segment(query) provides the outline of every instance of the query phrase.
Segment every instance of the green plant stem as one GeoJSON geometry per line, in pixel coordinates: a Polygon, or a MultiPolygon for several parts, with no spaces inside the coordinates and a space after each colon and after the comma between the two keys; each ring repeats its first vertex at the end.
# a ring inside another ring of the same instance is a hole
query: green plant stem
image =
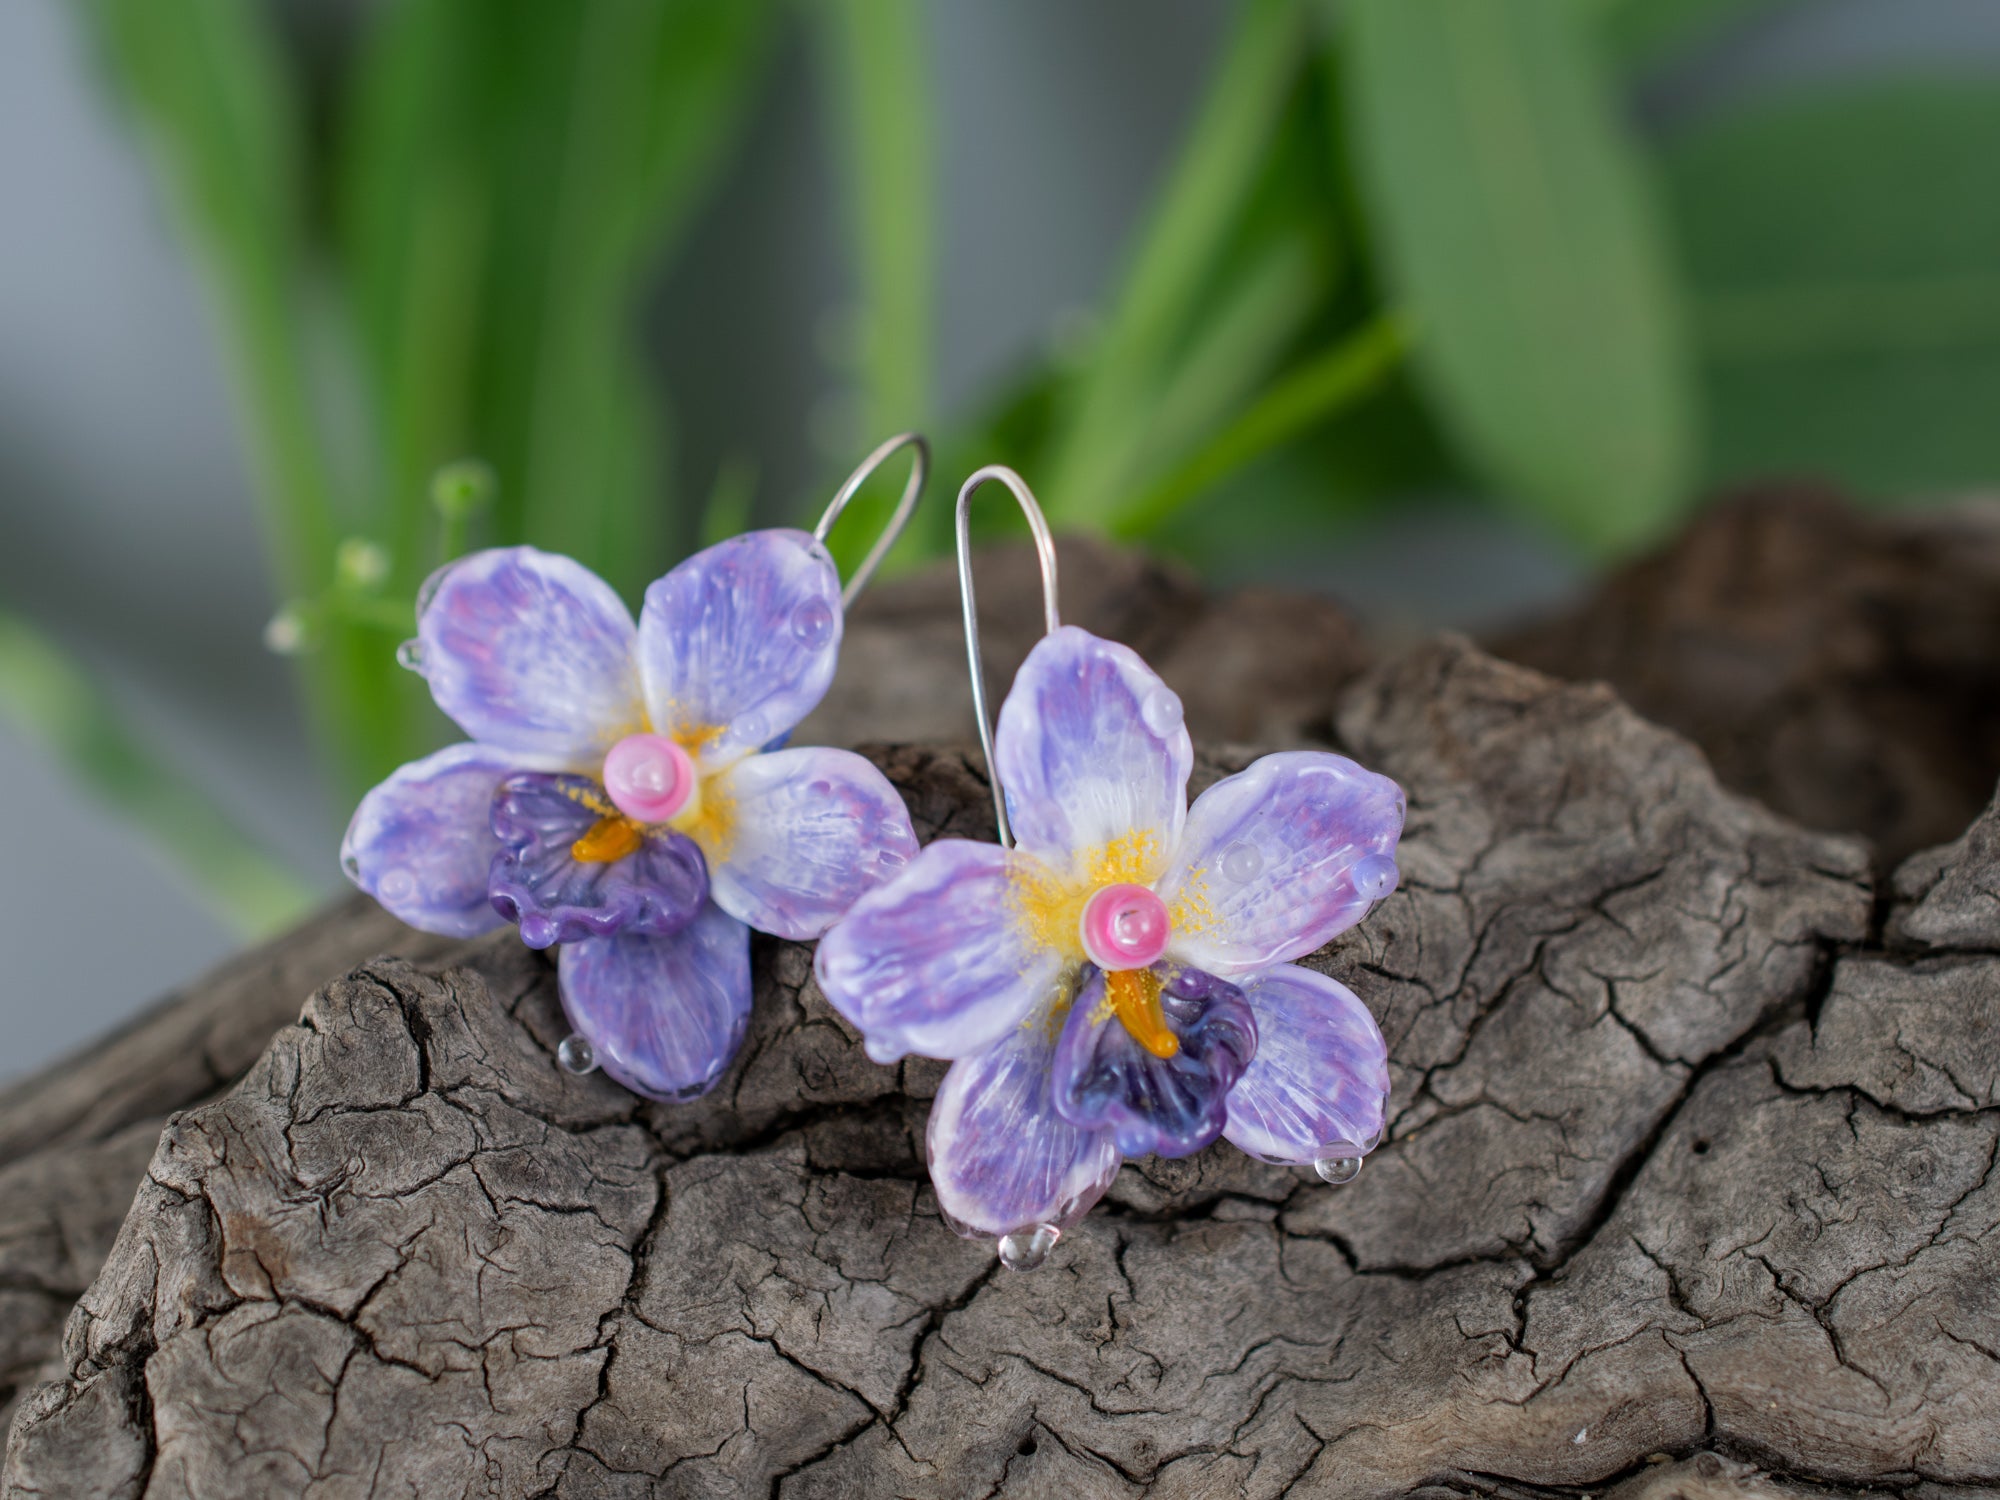
{"type": "Polygon", "coordinates": [[[153,750],[127,728],[119,712],[65,653],[27,624],[0,614],[0,709],[108,806],[131,821],[166,855],[189,873],[208,904],[244,937],[260,935],[288,925],[312,906],[313,894],[285,868],[268,857],[197,787],[159,760],[153,750]]]}
{"type": "Polygon", "coordinates": [[[1178,468],[1109,518],[1109,529],[1115,537],[1130,539],[1145,536],[1166,522],[1200,494],[1263,455],[1368,397],[1400,363],[1411,342],[1406,320],[1393,310],[1380,313],[1334,348],[1290,373],[1265,392],[1251,407],[1178,468]]]}
{"type": "Polygon", "coordinates": [[[1150,221],[1111,320],[1094,354],[1056,454],[1046,488],[1050,516],[1075,524],[1105,525],[1119,510],[1119,495],[1152,427],[1154,393],[1177,342],[1184,334],[1200,290],[1249,198],[1307,52],[1306,10],[1292,0],[1249,0],[1172,174],[1150,221]]]}

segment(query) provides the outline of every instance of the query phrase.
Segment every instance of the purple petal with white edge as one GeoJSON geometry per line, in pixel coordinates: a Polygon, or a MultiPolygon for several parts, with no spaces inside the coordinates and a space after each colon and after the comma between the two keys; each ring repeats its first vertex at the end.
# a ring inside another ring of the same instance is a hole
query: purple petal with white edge
{"type": "Polygon", "coordinates": [[[633,1092],[667,1102],[683,1102],[707,1092],[722,1075],[742,1043],[751,1009],[748,929],[710,903],[681,932],[664,938],[627,933],[563,945],[559,958],[559,990],[569,1024],[590,1041],[603,1071],[633,1092]]]}
{"type": "Polygon", "coordinates": [[[364,796],[352,817],[341,847],[341,865],[351,881],[399,919],[420,930],[458,937],[476,936],[504,925],[487,898],[488,871],[499,846],[489,826],[489,809],[498,784],[518,767],[516,759],[505,751],[463,742],[402,767],[364,796]]]}
{"type": "Polygon", "coordinates": [[[488,895],[496,912],[519,925],[524,944],[536,949],[624,932],[664,937],[680,930],[694,918],[707,898],[708,881],[702,853],[690,838],[663,827],[646,827],[636,851],[612,861],[578,861],[572,852],[574,844],[605,817],[616,813],[596,781],[583,776],[524,773],[504,780],[492,800],[491,827],[501,846],[489,869],[488,895]]]}
{"type": "Polygon", "coordinates": [[[843,625],[838,574],[824,547],[802,530],[774,529],[747,532],[710,547],[687,559],[648,588],[639,624],[639,661],[646,699],[656,731],[682,736],[706,766],[723,765],[788,733],[822,699],[833,676],[843,625]]]}
{"type": "Polygon", "coordinates": [[[1004,1036],[1063,985],[1066,960],[1053,946],[1035,943],[1021,915],[1022,882],[1040,873],[1033,860],[995,845],[943,838],[922,849],[896,879],[863,895],[820,941],[814,972],[830,1002],[863,1033],[870,1057],[885,1064],[909,1053],[951,1059],[977,1053],[1004,1036]]]}
{"type": "Polygon", "coordinates": [[[1229,1116],[1228,1098],[1259,1046],[1258,1024],[1241,990],[1226,981],[1180,965],[1159,964],[1151,972],[1161,981],[1161,1013],[1180,1045],[1173,1058],[1159,1057],[1139,1043],[1106,1000],[1107,975],[1095,970],[1073,1004],[1053,1059],[1052,1097],[1056,1110],[1070,1123],[1082,1129],[1110,1129],[1123,1156],[1187,1157],[1221,1136],[1229,1116]]]}
{"type": "Polygon", "coordinates": [[[725,910],[755,929],[793,940],[817,939],[866,892],[898,874],[918,855],[919,847],[904,802],[880,770],[857,754],[839,749],[801,748],[747,757],[709,781],[702,795],[727,799],[729,830],[710,874],[713,899],[725,910]]]}
{"type": "Polygon", "coordinates": [[[1306,1164],[1324,1155],[1364,1156],[1380,1139],[1389,1084],[1384,1040],[1370,1012],[1344,985],[1310,970],[1286,964],[1247,981],[1243,989],[1258,1018],[1259,1042],[1256,1056],[1229,1096],[1226,1137],[1242,1151],[1268,1161],[1306,1164]]]}
{"type": "Polygon", "coordinates": [[[446,566],[428,585],[418,624],[419,666],[439,707],[477,741],[517,752],[515,769],[577,768],[595,760],[622,736],[645,729],[635,657],[637,632],[630,613],[611,587],[572,559],[526,546],[476,552],[446,566]]]}
{"type": "Polygon", "coordinates": [[[1405,818],[1405,798],[1397,783],[1330,752],[1285,752],[1264,756],[1244,771],[1218,782],[1196,800],[1171,866],[1155,887],[1175,919],[1170,956],[1228,978],[1306,955],[1357,921],[1395,888],[1398,874],[1393,855],[1405,818]]]}
{"type": "Polygon", "coordinates": [[[1082,1218],[1115,1178],[1121,1158],[1109,1130],[1079,1130],[1056,1113],[1050,1093],[1050,1077],[1061,1013],[1052,1007],[1013,1027],[996,1045],[953,1063],[932,1105],[926,1139],[931,1177],[946,1221],[961,1235],[1001,1235],[1043,1224],[1064,1228],[1082,1218]]]}
{"type": "Polygon", "coordinates": [[[1133,650],[1074,627],[1063,627],[1045,637],[1030,651],[998,715],[994,755],[1006,794],[1009,818],[1018,846],[1065,870],[1074,856],[1135,835],[1164,859],[1179,838],[1186,814],[1186,785],[1192,766],[1192,750],[1179,699],[1133,650]]]}

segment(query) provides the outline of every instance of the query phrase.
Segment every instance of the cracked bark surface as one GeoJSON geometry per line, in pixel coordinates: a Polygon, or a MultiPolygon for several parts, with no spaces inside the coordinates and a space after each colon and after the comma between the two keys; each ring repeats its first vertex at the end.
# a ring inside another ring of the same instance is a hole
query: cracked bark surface
{"type": "Polygon", "coordinates": [[[1775,485],[1746,490],[1707,509],[1669,547],[1614,572],[1576,609],[1498,638],[1498,653],[1563,677],[1608,680],[1641,714],[1686,734],[1707,752],[1723,782],[1812,827],[1863,833],[1877,844],[1884,872],[1914,852],[1957,837],[1991,795],[2000,763],[2000,505],[1990,500],[1904,513],[1866,512],[1823,486],[1775,485]]]}
{"type": "MultiPolygon", "coordinates": [[[[1921,915],[2000,884],[2000,865],[1975,835],[1898,873],[1883,942],[1863,844],[1799,829],[1719,787],[1698,751],[1597,688],[1564,686],[1445,639],[1369,673],[1344,697],[1338,738],[1411,792],[1404,885],[1366,924],[1312,958],[1374,1006],[1392,1046],[1392,1131],[1357,1182],[1342,1189],[1217,1148],[1184,1162],[1136,1162],[1040,1272],[1018,1277],[940,1224],[921,1167],[921,1130],[938,1065],[875,1068],[815,990],[806,946],[759,941],[751,1038],[716,1094],[673,1110],[552,1065],[562,1026],[547,965],[503,936],[466,950],[478,969],[373,961],[321,989],[234,1089],[172,1119],[106,1264],[69,1322],[55,1376],[23,1399],[0,1483],[5,1495],[1208,1495],[1543,1494],[1615,1486],[1633,1496],[1781,1493],[1802,1484],[1937,1495],[2000,1485],[1999,1033],[1990,1019],[2000,960],[1963,921],[1927,929],[1921,915]]],[[[927,837],[985,831],[985,785],[958,752],[877,751],[927,837]]],[[[1242,764],[1244,751],[1205,753],[1198,782],[1242,764]]]]}

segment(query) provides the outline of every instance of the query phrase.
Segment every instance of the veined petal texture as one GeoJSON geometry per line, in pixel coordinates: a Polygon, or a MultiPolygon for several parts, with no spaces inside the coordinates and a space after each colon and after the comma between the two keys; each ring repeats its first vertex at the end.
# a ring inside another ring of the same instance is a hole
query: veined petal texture
{"type": "Polygon", "coordinates": [[[504,924],[487,899],[488,872],[499,846],[488,821],[496,787],[515,769],[514,758],[502,750],[464,742],[402,767],[364,796],[352,817],[342,844],[341,865],[351,880],[397,918],[424,931],[462,937],[478,935],[504,924]]]}
{"type": "Polygon", "coordinates": [[[429,582],[418,624],[421,670],[439,707],[477,741],[516,752],[515,769],[580,768],[598,759],[622,736],[645,728],[635,656],[637,632],[630,613],[609,585],[573,559],[522,546],[476,552],[447,565],[429,582]]]}
{"type": "Polygon", "coordinates": [[[1050,1093],[1051,1068],[1061,1016],[1057,1007],[1044,1007],[986,1050],[954,1062],[931,1107],[926,1142],[932,1180],[945,1218],[960,1234],[997,1236],[1045,1223],[1062,1229],[1082,1218],[1115,1178],[1121,1159],[1109,1130],[1079,1130],[1056,1113],[1050,1093]]]}
{"type": "Polygon", "coordinates": [[[669,937],[624,934],[563,945],[559,959],[559,986],[564,1010],[572,1026],[590,1042],[605,1073],[638,1094],[677,1103],[705,1094],[721,1076],[742,1044],[751,1008],[748,928],[710,903],[684,929],[669,937]]]}
{"type": "Polygon", "coordinates": [[[710,871],[713,899],[724,909],[755,929],[793,940],[817,939],[864,894],[903,871],[920,849],[904,802],[880,770],[857,754],[841,749],[802,748],[748,756],[713,778],[705,795],[722,799],[728,809],[729,829],[725,848],[710,871]]]}
{"type": "Polygon", "coordinates": [[[1398,784],[1342,756],[1320,752],[1285,752],[1268,755],[1206,790],[1190,811],[1184,836],[1156,889],[1169,906],[1195,916],[1172,937],[1170,956],[1229,978],[1293,960],[1317,948],[1364,916],[1372,904],[1393,890],[1398,877],[1393,855],[1404,822],[1405,800],[1398,784]]]}
{"type": "Polygon", "coordinates": [[[1246,1153],[1270,1161],[1310,1163],[1340,1142],[1355,1149],[1335,1154],[1365,1154],[1380,1139],[1389,1084],[1384,1040],[1371,1014],[1353,993],[1337,981],[1301,967],[1284,965],[1245,981],[1244,991],[1258,1019],[1257,1054],[1229,1096],[1227,1138],[1246,1153]]]}
{"type": "Polygon", "coordinates": [[[572,848],[612,810],[593,778],[523,772],[502,782],[493,799],[490,823],[500,846],[489,872],[489,895],[496,912],[520,925],[522,940],[534,949],[626,932],[656,936],[673,934],[691,922],[706,901],[708,882],[702,854],[692,840],[661,826],[636,831],[636,847],[619,859],[579,861],[572,848]]]}
{"type": "Polygon", "coordinates": [[[1029,653],[998,715],[994,757],[1006,794],[1009,819],[1019,847],[1059,869],[1069,869],[1073,857],[1128,838],[1150,846],[1162,861],[1178,840],[1186,814],[1186,784],[1192,768],[1192,750],[1179,699],[1132,649],[1069,626],[1045,636],[1029,653]]]}
{"type": "Polygon", "coordinates": [[[774,529],[747,532],[710,547],[687,559],[648,588],[639,626],[639,659],[646,700],[655,731],[682,738],[706,767],[722,766],[785,735],[819,703],[833,677],[843,625],[838,574],[824,547],[802,530],[774,529]]]}
{"type": "Polygon", "coordinates": [[[1159,964],[1150,971],[1132,973],[1127,982],[1158,982],[1161,1016],[1179,1044],[1173,1057],[1158,1057],[1135,1039],[1107,999],[1107,985],[1119,979],[1095,970],[1076,996],[1053,1059],[1052,1097],[1059,1114],[1081,1129],[1110,1129],[1123,1156],[1183,1157],[1205,1148],[1221,1135],[1228,1117],[1228,1096],[1258,1048],[1258,1025],[1241,990],[1226,981],[1176,964],[1159,964]]]}
{"type": "Polygon", "coordinates": [[[1017,907],[1025,873],[1031,880],[1038,869],[1028,857],[990,844],[944,838],[924,847],[896,879],[863,895],[821,941],[814,966],[829,1001],[862,1032],[871,1058],[886,1063],[909,1053],[942,1058],[962,1058],[997,1042],[1064,987],[1066,962],[1060,952],[1032,941],[1017,907]]]}

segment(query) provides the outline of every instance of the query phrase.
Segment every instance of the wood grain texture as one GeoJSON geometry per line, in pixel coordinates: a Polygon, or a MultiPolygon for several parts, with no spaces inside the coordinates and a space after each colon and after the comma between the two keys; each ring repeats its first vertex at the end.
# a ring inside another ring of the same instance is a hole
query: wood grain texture
{"type": "MultiPolygon", "coordinates": [[[[447,948],[352,904],[201,986],[53,1078],[0,1097],[0,1379],[20,1387],[0,1495],[1010,1496],[1551,1495],[1995,1494],[2000,1481],[2000,850],[2000,810],[1875,887],[1866,843],[1801,829],[1720,785],[1699,750],[1595,686],[1565,685],[1445,637],[1342,681],[1335,722],[1291,721],[1399,778],[1412,799],[1402,887],[1366,924],[1310,958],[1373,1006],[1392,1048],[1391,1131],[1356,1182],[1338,1189],[1219,1147],[1182,1162],[1136,1161],[1041,1271],[1017,1276],[942,1226],[922,1166],[922,1128],[941,1065],[874,1066],[815,989],[808,946],[758,939],[750,1037],[717,1091],[690,1106],[661,1107],[553,1065],[563,1025],[548,963],[505,936],[447,948]]],[[[991,811],[976,755],[911,746],[870,750],[908,799],[920,836],[988,836],[991,811]]],[[[1196,791],[1254,752],[1205,749],[1196,791]]]]}

